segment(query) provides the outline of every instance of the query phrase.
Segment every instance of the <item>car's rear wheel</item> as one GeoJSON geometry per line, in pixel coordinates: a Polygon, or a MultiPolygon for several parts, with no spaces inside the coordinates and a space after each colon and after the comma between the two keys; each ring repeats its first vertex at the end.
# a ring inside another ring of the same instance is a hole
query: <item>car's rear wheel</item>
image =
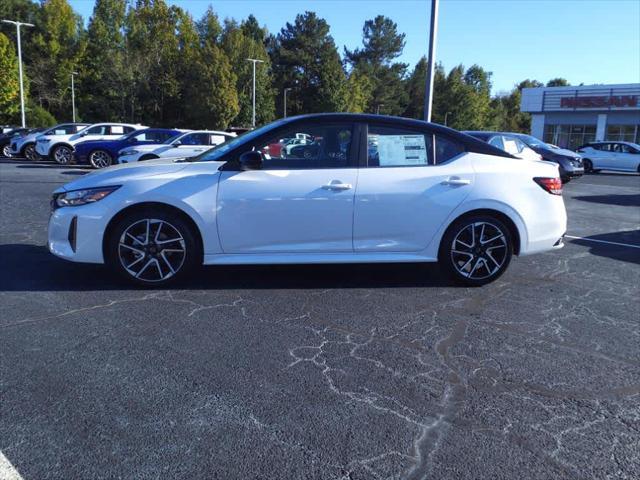
{"type": "Polygon", "coordinates": [[[502,275],[510,263],[513,253],[513,240],[510,231],[503,222],[492,216],[476,215],[462,218],[453,223],[448,229],[442,239],[439,255],[439,263],[455,281],[470,286],[479,286],[492,282],[502,275]]]}
{"type": "Polygon", "coordinates": [[[107,152],[103,150],[94,150],[89,156],[89,162],[93,168],[98,169],[105,168],[113,164],[113,159],[111,155],[107,152]]]}
{"type": "Polygon", "coordinates": [[[73,153],[72,149],[68,146],[64,145],[60,145],[55,147],[52,153],[52,156],[55,162],[61,165],[67,165],[71,163],[73,157],[73,153]]]}
{"type": "Polygon", "coordinates": [[[592,161],[588,159],[584,159],[583,161],[583,165],[585,173],[593,173],[593,165],[592,161]]]}
{"type": "Polygon", "coordinates": [[[3,145],[2,152],[3,156],[9,158],[11,157],[11,152],[10,145],[5,145],[4,147],[3,145]]]}
{"type": "Polygon", "coordinates": [[[39,155],[37,153],[35,149],[35,145],[31,143],[26,145],[23,149],[23,156],[28,160],[32,161],[36,161],[39,159],[39,155]]]}
{"type": "Polygon", "coordinates": [[[197,265],[201,256],[199,244],[191,227],[182,217],[171,212],[163,211],[144,210],[131,213],[119,221],[112,230],[106,246],[107,264],[124,278],[138,285],[158,287],[166,285],[182,278],[197,265]]]}

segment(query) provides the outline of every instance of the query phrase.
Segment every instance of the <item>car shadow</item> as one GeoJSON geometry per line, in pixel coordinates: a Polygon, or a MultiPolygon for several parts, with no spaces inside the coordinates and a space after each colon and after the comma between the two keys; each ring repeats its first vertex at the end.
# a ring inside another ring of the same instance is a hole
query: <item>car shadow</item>
{"type": "Polygon", "coordinates": [[[595,235],[578,239],[568,238],[569,242],[588,247],[591,254],[631,263],[640,264],[640,229],[595,235]],[[600,242],[613,242],[626,245],[617,245],[609,243],[598,243],[600,242]]]}
{"type": "Polygon", "coordinates": [[[640,207],[640,194],[628,194],[626,195],[618,194],[612,195],[599,195],[577,196],[571,197],[574,199],[587,202],[606,204],[620,206],[629,206],[640,207]]]}
{"type": "MultiPolygon", "coordinates": [[[[333,264],[311,265],[270,265],[206,266],[197,270],[186,280],[168,288],[173,289],[223,290],[236,289],[313,289],[446,287],[455,285],[444,277],[435,264],[406,264],[333,264]]],[[[0,291],[80,291],[137,289],[119,278],[103,265],[82,264],[65,261],[52,255],[45,246],[26,244],[5,244],[0,247],[0,291]]]]}
{"type": "Polygon", "coordinates": [[[17,168],[26,169],[67,169],[72,168],[79,169],[83,170],[87,172],[91,170],[89,166],[83,165],[61,165],[54,163],[42,163],[40,164],[25,164],[17,165],[16,169],[17,168]]]}

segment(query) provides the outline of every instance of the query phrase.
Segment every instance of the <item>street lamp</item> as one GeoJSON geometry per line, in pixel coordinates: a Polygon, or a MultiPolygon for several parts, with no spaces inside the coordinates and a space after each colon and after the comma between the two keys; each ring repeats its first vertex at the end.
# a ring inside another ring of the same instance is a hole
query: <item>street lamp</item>
{"type": "Polygon", "coordinates": [[[447,112],[445,113],[444,122],[444,126],[447,126],[447,121],[448,115],[452,114],[450,113],[452,112],[447,112]]]}
{"type": "Polygon", "coordinates": [[[25,23],[17,21],[13,21],[4,19],[2,23],[12,24],[16,26],[17,34],[17,48],[18,52],[19,74],[20,94],[22,127],[26,127],[25,114],[24,100],[23,79],[22,63],[21,48],[21,39],[20,28],[21,26],[34,27],[34,25],[29,23],[25,23]]]}
{"type": "Polygon", "coordinates": [[[432,104],[435,61],[435,46],[437,34],[438,18],[438,8],[439,0],[431,0],[430,36],[429,37],[429,50],[427,71],[425,93],[424,116],[425,121],[430,122],[432,114],[432,104]]]}
{"type": "Polygon", "coordinates": [[[77,72],[72,71],[71,74],[71,80],[72,100],[72,113],[73,123],[77,122],[76,121],[75,99],[74,78],[74,76],[78,74],[77,72]]]}
{"type": "Polygon", "coordinates": [[[284,88],[284,108],[283,106],[284,118],[288,117],[287,116],[287,92],[292,90],[292,88],[288,87],[289,88],[284,88]]]}
{"type": "Polygon", "coordinates": [[[261,60],[248,58],[247,61],[251,61],[253,65],[253,107],[252,122],[252,126],[255,127],[256,123],[256,63],[263,63],[265,62],[261,60]]]}

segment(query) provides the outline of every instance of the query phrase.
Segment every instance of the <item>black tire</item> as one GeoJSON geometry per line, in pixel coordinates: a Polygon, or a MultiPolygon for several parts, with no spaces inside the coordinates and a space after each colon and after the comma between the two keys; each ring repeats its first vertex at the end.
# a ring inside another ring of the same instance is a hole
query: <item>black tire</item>
{"type": "Polygon", "coordinates": [[[561,179],[562,183],[565,184],[569,183],[571,179],[569,176],[562,176],[561,179]]]}
{"type": "Polygon", "coordinates": [[[138,161],[145,161],[160,158],[156,155],[150,154],[146,155],[144,155],[140,157],[138,161]]]}
{"type": "Polygon", "coordinates": [[[22,156],[28,160],[32,161],[36,161],[40,159],[40,158],[35,149],[35,144],[31,143],[25,145],[22,150],[22,156]]]}
{"type": "Polygon", "coordinates": [[[583,159],[583,165],[585,174],[586,173],[592,173],[594,172],[593,168],[593,164],[591,160],[587,159],[583,159]]]}
{"type": "Polygon", "coordinates": [[[486,215],[470,215],[456,220],[447,230],[442,239],[439,252],[439,266],[457,283],[469,286],[479,286],[492,282],[501,276],[509,265],[513,255],[513,239],[510,231],[504,223],[495,217],[486,215]]]}
{"type": "Polygon", "coordinates": [[[2,146],[2,155],[7,158],[11,158],[12,157],[11,153],[10,146],[9,144],[2,146]]]}
{"type": "Polygon", "coordinates": [[[130,283],[140,286],[157,288],[172,284],[183,279],[196,267],[202,264],[202,254],[200,244],[192,227],[183,217],[167,210],[144,209],[132,212],[120,219],[111,230],[105,246],[106,264],[122,278],[130,283]],[[146,231],[147,221],[149,226],[149,245],[142,245],[146,231]],[[180,236],[180,240],[170,241],[176,237],[176,233],[180,236]],[[185,251],[181,254],[177,252],[181,247],[185,251]]]}
{"type": "Polygon", "coordinates": [[[57,163],[61,165],[68,165],[72,163],[73,154],[73,150],[67,145],[58,145],[54,147],[51,153],[51,158],[57,163]]]}
{"type": "Polygon", "coordinates": [[[89,162],[91,166],[95,169],[101,169],[113,165],[113,157],[108,151],[98,149],[91,152],[88,157],[89,162]]]}

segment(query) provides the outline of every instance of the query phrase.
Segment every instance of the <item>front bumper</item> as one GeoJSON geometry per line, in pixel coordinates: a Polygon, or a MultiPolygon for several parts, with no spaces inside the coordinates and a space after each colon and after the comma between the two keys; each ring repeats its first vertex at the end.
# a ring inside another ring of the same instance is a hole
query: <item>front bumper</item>
{"type": "Polygon", "coordinates": [[[51,253],[59,257],[73,262],[92,263],[104,263],[102,248],[102,241],[107,222],[107,212],[97,203],[78,207],[68,207],[58,208],[52,211],[49,221],[48,230],[48,248],[51,253]]]}

